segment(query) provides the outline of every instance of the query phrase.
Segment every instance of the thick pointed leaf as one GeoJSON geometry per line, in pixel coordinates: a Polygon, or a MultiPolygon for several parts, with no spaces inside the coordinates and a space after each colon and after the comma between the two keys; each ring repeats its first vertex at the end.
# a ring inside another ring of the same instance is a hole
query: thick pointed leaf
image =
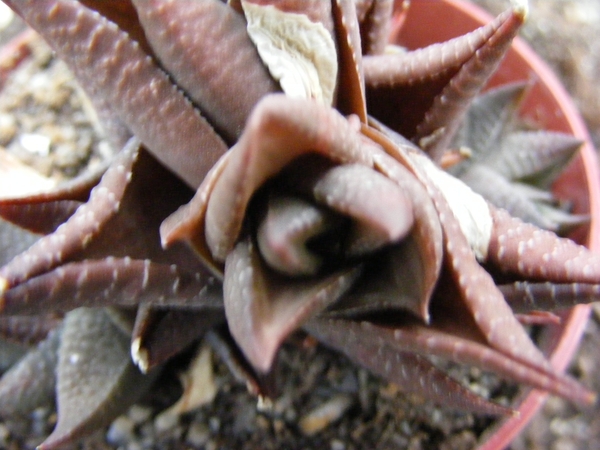
{"type": "Polygon", "coordinates": [[[545,368],[549,367],[549,363],[538,348],[533,343],[508,306],[489,273],[482,268],[476,259],[476,255],[485,256],[490,245],[492,228],[492,207],[488,208],[482,198],[456,180],[452,180],[429,160],[413,150],[407,162],[417,177],[423,184],[436,207],[444,235],[445,263],[460,289],[462,299],[489,343],[494,348],[526,364],[545,368]],[[447,182],[448,186],[441,187],[447,182]]]}
{"type": "MultiPolygon", "coordinates": [[[[498,150],[498,144],[505,137],[513,123],[518,108],[526,93],[528,83],[513,83],[483,93],[475,98],[470,106],[463,123],[452,145],[456,147],[464,145],[472,150],[473,154],[466,161],[465,167],[473,163],[493,156],[498,150]]],[[[451,172],[457,174],[456,170],[451,172]]]]}
{"type": "Polygon", "coordinates": [[[48,234],[52,232],[69,218],[82,203],[88,200],[91,190],[96,186],[107,169],[109,164],[105,163],[95,170],[85,173],[74,179],[42,192],[26,195],[14,196],[16,191],[12,190],[13,196],[0,198],[0,216],[34,233],[41,234],[48,234]]]}
{"type": "Polygon", "coordinates": [[[395,383],[406,392],[416,393],[439,405],[450,409],[477,412],[482,414],[495,415],[511,414],[513,410],[493,403],[471,392],[433,365],[426,359],[413,353],[398,351],[383,342],[378,336],[374,336],[369,328],[365,329],[360,323],[340,320],[313,319],[303,327],[328,346],[342,352],[359,364],[388,380],[395,383]]]}
{"type": "Polygon", "coordinates": [[[557,284],[549,282],[543,282],[537,283],[524,281],[520,281],[509,284],[500,285],[499,288],[512,309],[518,312],[545,311],[544,312],[565,310],[580,304],[591,303],[600,301],[600,284],[567,283],[563,284],[557,284]]]}
{"type": "Polygon", "coordinates": [[[502,174],[510,179],[517,180],[538,175],[542,172],[550,172],[542,179],[547,181],[541,185],[549,188],[549,182],[553,180],[573,156],[582,144],[581,140],[563,133],[543,131],[535,132],[519,132],[513,133],[504,139],[498,152],[490,156],[489,165],[493,166],[502,174]]]}
{"type": "Polygon", "coordinates": [[[474,164],[461,174],[460,179],[467,185],[476,192],[481,195],[492,204],[505,210],[513,216],[518,217],[526,222],[533,224],[541,228],[553,231],[558,231],[559,224],[545,216],[536,203],[533,202],[528,195],[532,190],[520,189],[520,185],[515,185],[501,175],[493,168],[486,165],[478,164],[474,164]]]}
{"type": "Polygon", "coordinates": [[[493,233],[490,241],[487,261],[502,271],[530,279],[541,280],[557,283],[577,283],[600,284],[600,256],[566,238],[561,238],[552,232],[546,231],[511,216],[501,209],[491,208],[494,220],[493,233]]]}
{"type": "Polygon", "coordinates": [[[400,243],[379,253],[370,264],[365,267],[364,272],[354,288],[337,303],[331,309],[334,314],[340,314],[346,316],[352,316],[394,311],[410,312],[424,321],[429,322],[429,292],[424,280],[424,266],[416,240],[411,235],[400,243]]]}
{"type": "Polygon", "coordinates": [[[58,448],[112,421],[136,400],[150,384],[154,377],[142,375],[129,358],[129,340],[112,322],[102,309],[87,309],[83,308],[71,312],[65,319],[58,359],[57,376],[57,396],[58,422],[53,432],[38,448],[45,450],[58,448]]]}
{"type": "MultiPolygon", "coordinates": [[[[352,256],[364,255],[373,252],[386,245],[397,242],[406,236],[412,228],[414,223],[413,200],[404,187],[377,171],[359,164],[351,164],[336,165],[329,161],[310,154],[289,165],[276,179],[278,185],[282,184],[284,189],[304,197],[310,198],[349,219],[351,223],[341,244],[341,254],[352,256]]],[[[410,179],[401,184],[411,183],[410,179]]]]}
{"type": "Polygon", "coordinates": [[[309,241],[320,235],[338,228],[343,221],[341,217],[324,208],[297,197],[287,196],[270,196],[267,202],[266,213],[257,230],[257,242],[261,255],[272,269],[291,276],[308,275],[315,275],[321,268],[324,262],[322,255],[310,250],[308,246],[309,241]]]}
{"type": "Polygon", "coordinates": [[[336,41],[338,45],[339,73],[337,88],[338,92],[337,109],[345,115],[356,114],[363,123],[367,122],[366,105],[362,59],[360,29],[357,19],[353,0],[334,0],[332,9],[334,20],[336,36],[336,41]]]}
{"type": "Polygon", "coordinates": [[[22,283],[6,291],[0,299],[0,311],[6,314],[36,314],[42,312],[65,312],[81,306],[96,307],[116,305],[121,306],[136,306],[140,304],[147,304],[159,307],[195,306],[200,307],[204,306],[221,307],[220,288],[207,271],[188,272],[173,265],[160,264],[147,260],[118,259],[110,257],[102,260],[88,260],[63,265],[56,269],[22,283]]]}
{"type": "Polygon", "coordinates": [[[507,13],[504,13],[490,23],[462,36],[450,40],[407,52],[400,51],[373,56],[366,56],[363,61],[366,83],[368,88],[376,88],[382,86],[396,86],[418,84],[453,74],[473,56],[477,50],[484,46],[506,19],[507,13]]]}
{"type": "Polygon", "coordinates": [[[379,1],[361,2],[355,1],[357,11],[357,15],[360,25],[360,30],[362,49],[363,55],[374,55],[383,53],[387,44],[389,35],[393,8],[394,8],[394,0],[377,0],[379,1]]]}
{"type": "Polygon", "coordinates": [[[133,360],[142,372],[146,373],[150,370],[164,363],[170,358],[186,349],[191,343],[199,339],[211,329],[220,325],[225,322],[225,315],[222,307],[203,307],[199,305],[195,305],[189,309],[171,310],[165,311],[149,308],[140,308],[132,334],[131,353],[133,360]]]}
{"type": "Polygon", "coordinates": [[[414,220],[414,225],[409,239],[413,240],[418,249],[418,259],[411,262],[414,267],[421,272],[422,285],[419,300],[420,307],[418,315],[428,322],[428,305],[440,274],[443,258],[443,236],[440,222],[434,204],[421,183],[419,183],[408,169],[387,155],[375,155],[375,166],[400,186],[408,195],[412,199],[414,220]],[[421,267],[415,266],[419,263],[421,267]]]}
{"type": "Polygon", "coordinates": [[[465,121],[454,140],[453,145],[468,155],[449,170],[496,207],[505,209],[512,215],[542,228],[557,232],[562,231],[582,222],[583,217],[568,214],[566,208],[562,209],[549,190],[551,184],[580,145],[580,141],[566,134],[546,131],[513,131],[518,128],[516,109],[523,97],[527,84],[519,83],[492,90],[476,98],[470,108],[465,121]]]}
{"type": "Polygon", "coordinates": [[[14,286],[30,277],[37,275],[55,267],[69,257],[87,247],[91,239],[99,233],[101,223],[106,221],[118,211],[119,203],[128,184],[132,167],[139,150],[139,142],[134,139],[118,157],[103,177],[99,185],[91,191],[90,201],[77,210],[67,223],[63,225],[54,233],[39,240],[30,248],[0,270],[0,293],[4,287],[14,286]]]}
{"type": "Polygon", "coordinates": [[[70,200],[64,200],[48,203],[16,203],[5,201],[0,201],[0,217],[17,225],[21,228],[30,232],[42,235],[50,234],[69,219],[82,204],[81,202],[70,200]]]}
{"type": "Polygon", "coordinates": [[[50,333],[48,337],[3,375],[0,379],[0,413],[3,417],[18,416],[25,416],[36,408],[43,406],[51,406],[54,402],[56,377],[55,372],[58,360],[58,350],[61,339],[62,327],[50,333]]]}
{"type": "Polygon", "coordinates": [[[144,151],[138,152],[133,141],[127,151],[120,154],[97,187],[93,190],[90,200],[77,210],[71,218],[54,233],[43,238],[29,249],[0,270],[0,277],[4,278],[5,289],[52,269],[59,265],[87,258],[92,259],[104,259],[109,256],[121,259],[151,259],[159,263],[180,262],[182,270],[201,271],[201,263],[190,258],[191,252],[182,246],[176,246],[166,252],[161,248],[158,230],[161,221],[179,205],[190,199],[191,193],[188,188],[144,151]]]}
{"type": "Polygon", "coordinates": [[[566,376],[558,374],[551,369],[542,370],[529,367],[502,354],[483,344],[416,323],[397,327],[387,328],[365,323],[361,325],[365,332],[377,337],[399,351],[416,353],[424,357],[438,357],[458,363],[477,367],[481,369],[495,373],[507,379],[551,392],[573,401],[587,404],[595,402],[595,394],[585,389],[575,380],[566,376]]]}
{"type": "Polygon", "coordinates": [[[486,42],[460,69],[434,101],[421,123],[417,128],[417,133],[414,139],[420,146],[426,150],[435,161],[439,161],[451,141],[468,109],[469,104],[481,90],[494,72],[510,47],[512,40],[525,20],[526,10],[519,6],[502,17],[502,23],[490,38],[486,42]]]}
{"type": "Polygon", "coordinates": [[[360,138],[358,132],[338,112],[309,100],[291,99],[281,95],[273,95],[263,100],[254,111],[240,140],[228,154],[228,159],[214,185],[208,204],[206,214],[206,241],[216,261],[223,261],[230,250],[239,234],[248,203],[255,191],[268,179],[296,158],[304,154],[317,152],[337,162],[345,163],[356,162],[372,166],[369,150],[369,145],[360,138]]]}
{"type": "Polygon", "coordinates": [[[234,338],[250,362],[259,372],[266,373],[271,367],[278,349],[287,336],[310,318],[334,302],[351,286],[358,274],[358,269],[346,269],[330,275],[311,279],[292,279],[277,274],[265,267],[251,242],[244,240],[237,244],[233,252],[228,256],[225,269],[224,290],[224,301],[228,324],[234,338]]]}
{"type": "Polygon", "coordinates": [[[313,191],[316,200],[322,202],[339,213],[349,217],[356,223],[350,233],[347,252],[351,255],[358,255],[372,252],[386,245],[397,242],[408,234],[412,227],[414,221],[412,200],[391,180],[371,169],[358,164],[348,164],[332,168],[316,181],[313,191]]]}
{"type": "Polygon", "coordinates": [[[40,314],[35,316],[0,316],[0,339],[7,340],[23,344],[30,345],[35,344],[45,339],[51,331],[59,327],[63,319],[56,314],[40,314]]]}
{"type": "Polygon", "coordinates": [[[268,73],[247,33],[243,17],[219,0],[207,0],[200,2],[169,2],[162,0],[136,0],[134,3],[149,40],[162,63],[217,129],[223,131],[231,143],[235,142],[241,133],[251,110],[261,97],[280,89],[268,73]]]}

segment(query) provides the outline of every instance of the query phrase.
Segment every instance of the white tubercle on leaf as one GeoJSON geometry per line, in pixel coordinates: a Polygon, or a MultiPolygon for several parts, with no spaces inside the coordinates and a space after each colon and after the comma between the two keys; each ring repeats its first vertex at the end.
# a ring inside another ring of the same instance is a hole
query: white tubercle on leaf
{"type": "Polygon", "coordinates": [[[415,153],[409,153],[416,166],[422,169],[426,175],[441,192],[458,221],[461,229],[479,262],[486,260],[492,232],[493,222],[487,201],[460,180],[447,173],[434,164],[428,157],[415,153]]]}
{"type": "Polygon", "coordinates": [[[259,5],[243,0],[242,5],[246,17],[248,34],[256,46],[260,56],[274,78],[278,80],[284,92],[291,97],[312,98],[329,106],[333,104],[338,68],[337,53],[335,43],[327,30],[322,24],[313,22],[303,14],[284,12],[271,5],[259,5]]]}
{"type": "Polygon", "coordinates": [[[400,54],[404,54],[408,53],[408,49],[405,47],[399,45],[393,44],[387,44],[385,47],[384,52],[385,54],[390,55],[400,54]]]}

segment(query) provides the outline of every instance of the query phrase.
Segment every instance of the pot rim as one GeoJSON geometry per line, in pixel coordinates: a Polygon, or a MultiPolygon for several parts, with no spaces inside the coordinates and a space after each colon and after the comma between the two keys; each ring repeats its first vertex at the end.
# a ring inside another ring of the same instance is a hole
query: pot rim
{"type": "MultiPolygon", "coordinates": [[[[516,59],[524,68],[521,80],[534,73],[535,88],[547,91],[546,101],[555,103],[556,111],[552,111],[552,117],[530,117],[537,122],[542,122],[542,127],[556,128],[556,122],[560,122],[559,128],[581,139],[583,143],[577,158],[586,178],[590,219],[587,236],[579,237],[592,250],[600,252],[600,171],[597,157],[585,124],[569,94],[552,70],[522,38],[516,36],[511,47],[510,58],[516,59]],[[546,120],[555,124],[545,124],[546,120]]],[[[562,315],[562,324],[558,327],[551,327],[544,337],[543,346],[547,348],[551,365],[561,373],[566,369],[576,351],[592,308],[588,305],[579,305],[562,315]]],[[[548,395],[546,392],[534,389],[526,389],[513,400],[518,406],[519,415],[498,421],[482,434],[478,442],[478,450],[502,449],[508,446],[525,427],[542,406],[548,395]]],[[[494,20],[491,15],[480,7],[464,0],[439,0],[439,4],[444,4],[454,9],[467,20],[480,26],[494,20]]],[[[516,75],[504,73],[494,76],[488,86],[507,83],[509,78],[516,82],[516,75]]],[[[395,13],[399,14],[400,22],[406,19],[402,0],[395,0],[395,13]]],[[[428,0],[412,0],[412,7],[428,0]]],[[[399,27],[395,26],[392,30],[392,35],[397,35],[399,27]]],[[[466,31],[461,29],[455,36],[466,31]]],[[[506,59],[502,64],[508,65],[506,59]]],[[[533,97],[530,91],[528,98],[533,97]]]]}

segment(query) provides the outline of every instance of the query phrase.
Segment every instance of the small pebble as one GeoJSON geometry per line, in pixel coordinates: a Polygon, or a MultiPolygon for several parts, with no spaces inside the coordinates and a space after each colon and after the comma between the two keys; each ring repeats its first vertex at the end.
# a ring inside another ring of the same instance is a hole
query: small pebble
{"type": "Polygon", "coordinates": [[[113,445],[124,445],[131,441],[134,437],[135,431],[134,433],[135,424],[129,417],[125,416],[121,416],[113,421],[108,430],[106,437],[107,441],[113,445]]]}
{"type": "Polygon", "coordinates": [[[548,450],[581,450],[582,448],[578,442],[574,442],[571,438],[560,438],[553,442],[551,448],[548,450]]]}
{"type": "Polygon", "coordinates": [[[46,156],[49,154],[51,142],[49,138],[40,134],[32,133],[23,133],[19,138],[19,143],[23,149],[33,154],[42,156],[46,156]]]}
{"type": "Polygon", "coordinates": [[[179,425],[179,416],[174,414],[160,414],[155,418],[154,423],[156,429],[158,433],[163,433],[173,429],[179,425]]]}
{"type": "Polygon", "coordinates": [[[146,421],[150,417],[152,413],[152,409],[148,407],[144,407],[139,405],[134,405],[128,410],[127,416],[137,425],[139,425],[146,421]]]}
{"type": "Polygon", "coordinates": [[[338,439],[335,439],[331,441],[330,445],[330,449],[333,450],[345,450],[346,448],[345,443],[338,439]]]}
{"type": "Polygon", "coordinates": [[[0,448],[4,448],[7,447],[9,436],[10,438],[10,432],[8,428],[5,424],[1,423],[0,424],[0,448]]]}
{"type": "Polygon", "coordinates": [[[248,403],[241,402],[235,407],[236,415],[235,420],[233,426],[233,432],[239,434],[246,432],[250,433],[254,431],[255,427],[256,419],[256,409],[253,404],[248,403]]]}
{"type": "Polygon", "coordinates": [[[16,119],[10,114],[4,113],[0,113],[0,146],[6,146],[13,139],[16,134],[18,130],[16,119]]]}
{"type": "Polygon", "coordinates": [[[214,416],[209,419],[209,427],[211,431],[211,432],[216,433],[219,431],[221,424],[220,419],[217,417],[214,416]]]}
{"type": "Polygon", "coordinates": [[[338,394],[328,400],[309,412],[300,419],[299,426],[302,431],[305,435],[313,435],[321,431],[342,417],[345,412],[349,409],[353,402],[353,398],[346,394],[338,394]]]}
{"type": "Polygon", "coordinates": [[[205,424],[197,422],[193,422],[189,427],[186,437],[186,443],[192,446],[197,447],[201,447],[206,445],[209,440],[211,435],[210,430],[205,424]]]}

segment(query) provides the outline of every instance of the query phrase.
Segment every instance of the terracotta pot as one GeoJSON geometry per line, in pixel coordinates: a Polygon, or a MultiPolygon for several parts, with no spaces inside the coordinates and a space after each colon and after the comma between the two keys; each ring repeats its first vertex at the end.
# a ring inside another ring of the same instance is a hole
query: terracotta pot
{"type": "MultiPolygon", "coordinates": [[[[594,250],[600,251],[600,175],[596,154],[583,121],[568,94],[551,70],[522,39],[517,38],[498,71],[489,83],[489,87],[517,81],[532,81],[534,85],[524,102],[521,112],[523,118],[541,128],[574,134],[585,142],[578,157],[566,168],[552,188],[558,198],[569,199],[574,205],[575,212],[591,214],[591,223],[573,233],[572,238],[594,250]]],[[[492,20],[490,15],[478,7],[460,0],[412,0],[408,14],[404,17],[402,13],[402,1],[396,0],[397,20],[391,35],[391,41],[412,49],[419,48],[464,34],[492,20]],[[432,23],[433,19],[441,17],[445,20],[432,23]]],[[[549,357],[554,367],[561,371],[565,369],[575,352],[591,310],[588,306],[579,306],[564,314],[561,326],[550,326],[541,340],[541,346],[549,357]]],[[[514,407],[520,411],[520,416],[501,421],[484,434],[479,444],[481,449],[489,450],[505,448],[527,424],[544,403],[546,393],[529,389],[516,397],[514,407]]]]}

